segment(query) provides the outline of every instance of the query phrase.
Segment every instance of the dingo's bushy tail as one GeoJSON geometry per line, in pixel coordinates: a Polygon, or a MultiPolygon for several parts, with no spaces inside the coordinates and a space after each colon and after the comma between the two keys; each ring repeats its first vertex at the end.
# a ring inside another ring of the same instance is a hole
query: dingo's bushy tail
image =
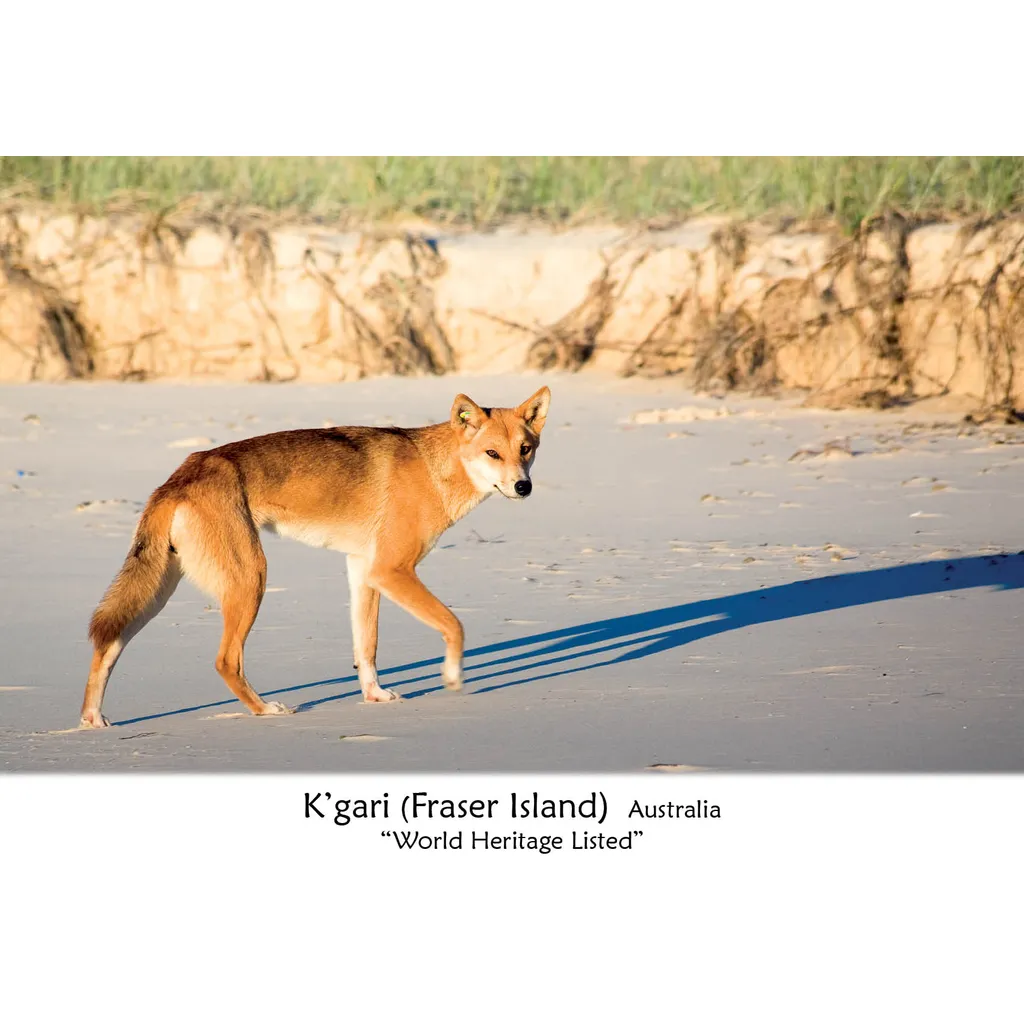
{"type": "Polygon", "coordinates": [[[128,627],[147,612],[160,595],[165,586],[172,551],[170,535],[176,502],[167,498],[152,499],[144,510],[136,529],[132,547],[121,569],[109,587],[92,617],[89,628],[89,637],[97,649],[104,649],[119,639],[128,627]]]}

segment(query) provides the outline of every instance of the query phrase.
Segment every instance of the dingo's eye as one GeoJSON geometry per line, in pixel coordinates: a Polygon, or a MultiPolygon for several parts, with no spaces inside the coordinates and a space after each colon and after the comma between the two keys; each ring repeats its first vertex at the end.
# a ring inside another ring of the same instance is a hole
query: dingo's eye
{"type": "Polygon", "coordinates": [[[492,450],[487,450],[486,454],[493,459],[500,460],[500,455],[496,451],[492,450]]]}
{"type": "Polygon", "coordinates": [[[532,447],[528,444],[523,444],[520,449],[520,453],[523,458],[529,455],[532,449],[532,447]]]}

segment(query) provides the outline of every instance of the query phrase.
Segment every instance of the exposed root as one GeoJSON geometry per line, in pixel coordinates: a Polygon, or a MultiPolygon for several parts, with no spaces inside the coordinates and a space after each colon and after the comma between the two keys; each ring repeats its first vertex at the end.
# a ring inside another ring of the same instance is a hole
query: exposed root
{"type": "MultiPolygon", "coordinates": [[[[362,296],[372,304],[365,315],[343,296],[332,278],[316,266],[311,250],[305,253],[304,270],[322,286],[341,311],[344,341],[348,343],[347,358],[355,361],[361,375],[385,373],[404,375],[445,373],[455,369],[454,353],[436,315],[433,290],[428,282],[442,274],[446,268],[433,246],[426,240],[406,235],[404,240],[412,273],[403,276],[387,269],[362,296]]],[[[371,247],[360,251],[356,257],[368,262],[387,238],[371,239],[371,247]]]]}
{"type": "MultiPolygon", "coordinates": [[[[984,225],[967,226],[943,288],[911,292],[907,242],[912,223],[896,212],[863,224],[854,237],[838,243],[822,267],[777,280],[744,299],[733,294],[734,281],[751,247],[738,226],[716,236],[708,259],[717,261],[717,289],[701,298],[692,287],[673,297],[664,316],[626,359],[622,374],[653,376],[685,374],[694,386],[709,391],[736,390],[764,392],[780,384],[779,359],[792,345],[807,353],[839,352],[807,399],[817,405],[885,407],[904,403],[915,398],[915,379],[922,380],[915,353],[906,342],[906,307],[912,302],[927,300],[935,309],[918,333],[927,339],[939,316],[951,317],[959,342],[973,337],[986,368],[985,403],[992,408],[1012,408],[1016,386],[1017,340],[1024,332],[1024,232],[1020,233],[984,283],[962,276],[968,243],[984,225]]],[[[942,393],[948,390],[951,380],[936,383],[942,393]]],[[[694,278],[701,272],[699,258],[695,256],[694,278]]]]}
{"type": "Polygon", "coordinates": [[[383,360],[393,366],[392,372],[403,374],[422,373],[441,374],[455,369],[455,357],[446,335],[436,316],[433,290],[429,282],[441,276],[447,268],[435,245],[420,237],[407,235],[404,239],[412,273],[403,277],[390,271],[382,274],[377,284],[366,292],[366,298],[375,303],[384,315],[389,330],[381,343],[383,360]]]}
{"type": "Polygon", "coordinates": [[[778,384],[773,349],[768,343],[763,328],[742,310],[718,317],[696,342],[692,373],[693,384],[697,389],[712,392],[744,390],[760,393],[770,392],[778,384]]]}
{"type": "Polygon", "coordinates": [[[602,253],[604,267],[599,278],[591,284],[583,301],[553,325],[531,329],[537,336],[527,353],[526,366],[544,371],[555,370],[577,371],[590,360],[598,345],[598,337],[615,310],[617,298],[622,295],[636,269],[646,260],[653,250],[649,248],[634,258],[619,282],[615,268],[615,257],[611,258],[602,253]]]}
{"type": "Polygon", "coordinates": [[[30,268],[17,248],[8,241],[0,245],[0,302],[20,299],[36,309],[38,327],[34,350],[22,348],[32,361],[30,376],[35,379],[47,356],[55,357],[63,364],[67,377],[81,379],[92,377],[95,369],[92,341],[79,316],[78,306],[58,289],[39,278],[37,268],[30,268]]]}

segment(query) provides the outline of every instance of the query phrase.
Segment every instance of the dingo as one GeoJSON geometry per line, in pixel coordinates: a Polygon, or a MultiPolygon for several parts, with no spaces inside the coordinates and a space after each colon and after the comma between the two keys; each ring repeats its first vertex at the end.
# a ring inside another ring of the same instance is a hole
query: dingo
{"type": "Polygon", "coordinates": [[[243,648],[265,593],[266,561],[258,536],[259,527],[347,554],[355,667],[365,701],[384,702],[399,696],[380,687],[376,669],[379,600],[381,593],[443,635],[446,652],[442,674],[446,687],[457,690],[462,684],[464,633],[458,618],[424,586],[414,571],[442,533],[495,491],[518,501],[531,494],[530,471],[549,407],[550,391],[544,387],[516,409],[485,409],[461,393],[455,399],[448,422],[413,429],[356,427],[293,430],[265,435],[192,454],[151,496],[139,520],[129,554],[91,619],[89,633],[94,649],[81,715],[81,727],[108,726],[100,708],[108,676],[126,644],[164,607],[183,575],[220,602],[224,628],[215,667],[235,696],[255,715],[291,713],[281,702],[265,702],[249,685],[243,669],[243,648]]]}

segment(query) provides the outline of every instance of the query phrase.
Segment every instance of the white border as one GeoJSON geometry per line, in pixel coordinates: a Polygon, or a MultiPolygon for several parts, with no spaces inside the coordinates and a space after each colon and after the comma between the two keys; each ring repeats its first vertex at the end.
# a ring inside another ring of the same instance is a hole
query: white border
{"type": "Polygon", "coordinates": [[[1022,904],[1018,865],[1021,776],[693,776],[334,775],[139,776],[5,776],[0,781],[6,829],[1,869],[6,891],[3,934],[4,1005],[12,1020],[58,1020],[94,1011],[105,1020],[308,1019],[313,1015],[477,1019],[648,1019],[665,1014],[699,1020],[1009,1020],[1017,1005],[1017,927],[1022,904]],[[494,820],[422,823],[423,831],[483,829],[563,834],[645,832],[629,852],[399,851],[379,832],[400,822],[400,796],[418,791],[449,799],[499,799],[494,820]],[[595,789],[609,800],[608,821],[512,822],[508,814],[510,792],[579,801],[595,789]],[[340,825],[305,815],[305,793],[329,790],[335,798],[390,798],[391,818],[340,825]],[[626,817],[632,802],[719,804],[722,818],[640,820],[626,817]]]}
{"type": "Polygon", "coordinates": [[[1016,110],[1022,9],[983,1],[957,12],[903,2],[864,0],[855,6],[799,2],[708,4],[522,2],[490,6],[449,0],[381,5],[295,2],[264,7],[183,0],[171,7],[102,1],[87,5],[18,5],[4,13],[6,104],[1,144],[5,153],[207,154],[475,154],[497,153],[768,154],[981,154],[1019,151],[1016,110]]]}

